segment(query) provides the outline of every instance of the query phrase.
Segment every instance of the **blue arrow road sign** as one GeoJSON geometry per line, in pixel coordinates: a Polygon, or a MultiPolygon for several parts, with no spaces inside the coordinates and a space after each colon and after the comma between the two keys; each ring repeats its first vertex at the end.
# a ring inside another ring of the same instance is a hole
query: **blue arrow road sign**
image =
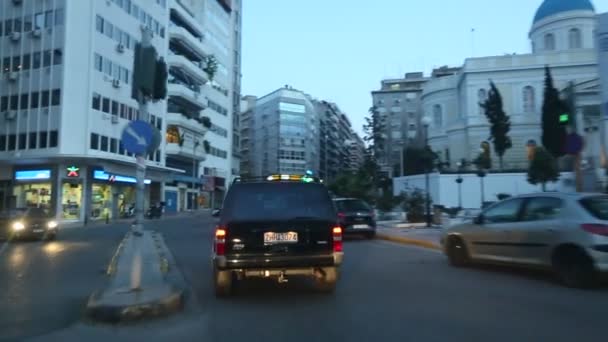
{"type": "Polygon", "coordinates": [[[122,133],[121,142],[124,148],[129,152],[135,154],[140,154],[144,153],[152,142],[153,138],[153,131],[151,125],[145,121],[137,120],[129,123],[125,128],[122,133]]]}

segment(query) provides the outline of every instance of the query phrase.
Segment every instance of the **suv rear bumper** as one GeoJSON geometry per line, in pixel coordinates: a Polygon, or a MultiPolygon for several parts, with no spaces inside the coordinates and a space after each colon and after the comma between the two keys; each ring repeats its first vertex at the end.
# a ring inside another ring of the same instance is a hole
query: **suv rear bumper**
{"type": "Polygon", "coordinates": [[[287,269],[304,269],[320,267],[340,266],[343,260],[343,252],[335,252],[331,254],[304,256],[275,256],[267,257],[262,255],[258,256],[215,256],[213,260],[215,267],[222,270],[227,269],[250,269],[263,270],[276,268],[287,269]]]}

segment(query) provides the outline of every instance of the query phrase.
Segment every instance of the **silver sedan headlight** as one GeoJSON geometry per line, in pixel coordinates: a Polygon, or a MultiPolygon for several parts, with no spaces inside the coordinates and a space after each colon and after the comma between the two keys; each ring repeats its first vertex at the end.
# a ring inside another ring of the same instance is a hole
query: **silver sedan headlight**
{"type": "Polygon", "coordinates": [[[50,229],[52,229],[57,228],[58,224],[56,221],[50,221],[47,223],[47,227],[50,229]]]}
{"type": "Polygon", "coordinates": [[[20,231],[25,229],[25,227],[23,223],[21,222],[14,222],[12,226],[12,229],[15,231],[20,231]]]}

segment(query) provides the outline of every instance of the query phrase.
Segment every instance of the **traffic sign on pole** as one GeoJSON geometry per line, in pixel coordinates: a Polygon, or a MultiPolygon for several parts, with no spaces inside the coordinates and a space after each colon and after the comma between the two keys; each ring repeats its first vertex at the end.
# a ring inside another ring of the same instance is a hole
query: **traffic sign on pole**
{"type": "Polygon", "coordinates": [[[153,143],[153,129],[149,123],[141,120],[137,120],[129,123],[122,132],[121,142],[126,151],[138,155],[146,152],[151,144],[153,143]]]}

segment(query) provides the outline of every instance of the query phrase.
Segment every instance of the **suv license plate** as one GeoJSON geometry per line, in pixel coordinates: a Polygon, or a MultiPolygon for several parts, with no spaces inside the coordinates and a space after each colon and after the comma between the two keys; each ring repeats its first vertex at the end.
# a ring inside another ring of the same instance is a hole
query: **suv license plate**
{"type": "Polygon", "coordinates": [[[366,229],[370,227],[366,224],[357,224],[352,227],[355,229],[366,229]]]}
{"type": "Polygon", "coordinates": [[[264,235],[264,242],[265,244],[288,243],[297,243],[298,241],[298,234],[295,232],[285,232],[281,233],[271,232],[265,232],[264,235]]]}

